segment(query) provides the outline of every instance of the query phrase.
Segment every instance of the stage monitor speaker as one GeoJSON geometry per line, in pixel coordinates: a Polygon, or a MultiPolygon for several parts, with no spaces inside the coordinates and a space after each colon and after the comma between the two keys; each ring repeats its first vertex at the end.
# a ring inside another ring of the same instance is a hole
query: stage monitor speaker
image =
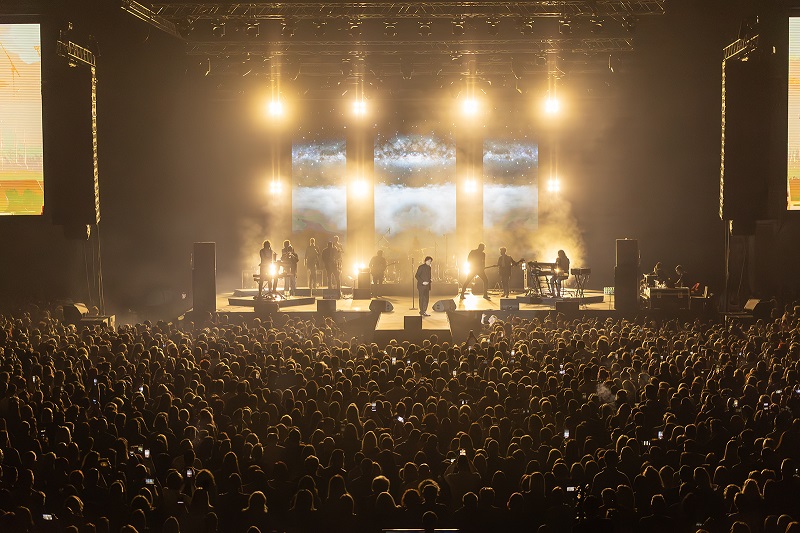
{"type": "Polygon", "coordinates": [[[353,289],[353,300],[365,300],[371,298],[371,289],[367,287],[367,288],[358,287],[353,289]]]}
{"type": "Polygon", "coordinates": [[[519,306],[520,302],[515,298],[500,298],[500,309],[504,311],[518,311],[520,307],[519,306]]]}
{"type": "Polygon", "coordinates": [[[755,319],[768,319],[774,306],[774,302],[770,300],[750,299],[744,304],[744,311],[752,314],[755,319]]]}
{"type": "Polygon", "coordinates": [[[433,311],[439,312],[454,311],[456,310],[456,303],[451,299],[447,299],[445,300],[440,300],[434,303],[433,308],[432,306],[433,311]]]}
{"type": "Polygon", "coordinates": [[[616,266],[624,268],[638,268],[640,263],[638,241],[637,239],[616,239],[616,266]]]}
{"type": "Polygon", "coordinates": [[[563,313],[566,315],[574,315],[579,313],[580,309],[580,302],[577,300],[564,300],[560,301],[556,301],[555,305],[555,309],[557,313],[563,313]]]}
{"type": "Polygon", "coordinates": [[[412,315],[410,316],[404,316],[404,331],[422,331],[422,316],[418,315],[412,315]]]}
{"type": "Polygon", "coordinates": [[[72,304],[64,304],[62,308],[63,312],[63,319],[66,324],[78,324],[82,318],[88,316],[88,309],[86,305],[82,303],[76,303],[72,304]]]}
{"type": "Polygon", "coordinates": [[[386,300],[374,299],[376,300],[372,300],[369,307],[370,311],[389,312],[393,311],[393,307],[392,303],[386,300]]]}
{"type": "Polygon", "coordinates": [[[335,300],[339,298],[340,297],[340,293],[339,289],[331,288],[326,288],[322,290],[323,295],[323,299],[330,299],[335,300]]]}
{"type": "Polygon", "coordinates": [[[317,312],[318,312],[325,316],[329,316],[333,315],[336,311],[336,305],[337,301],[334,299],[317,299],[317,312]]]}
{"type": "Polygon", "coordinates": [[[639,278],[638,267],[630,268],[623,268],[619,266],[615,268],[614,301],[615,309],[628,312],[638,310],[638,280],[639,278]]]}
{"type": "Polygon", "coordinates": [[[216,269],[215,246],[215,242],[195,242],[193,247],[192,262],[193,311],[202,312],[215,313],[216,309],[216,269]]]}

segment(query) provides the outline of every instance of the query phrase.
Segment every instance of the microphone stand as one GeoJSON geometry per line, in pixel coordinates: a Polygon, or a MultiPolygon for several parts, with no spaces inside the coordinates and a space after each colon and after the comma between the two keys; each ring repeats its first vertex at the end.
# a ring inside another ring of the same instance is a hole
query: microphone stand
{"type": "Polygon", "coordinates": [[[412,306],[409,310],[416,310],[415,303],[415,294],[414,289],[415,279],[413,269],[414,271],[414,259],[412,256],[411,261],[411,277],[410,275],[411,281],[411,288],[412,302],[412,306]]]}

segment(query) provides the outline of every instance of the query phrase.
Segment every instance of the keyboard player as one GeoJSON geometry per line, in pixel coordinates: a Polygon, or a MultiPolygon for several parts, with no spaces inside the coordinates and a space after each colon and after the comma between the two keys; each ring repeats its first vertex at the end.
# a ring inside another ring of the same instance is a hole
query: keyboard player
{"type": "Polygon", "coordinates": [[[568,279],[570,271],[570,261],[563,249],[558,250],[558,251],[554,269],[550,279],[550,287],[551,291],[556,298],[561,298],[562,281],[568,279]]]}

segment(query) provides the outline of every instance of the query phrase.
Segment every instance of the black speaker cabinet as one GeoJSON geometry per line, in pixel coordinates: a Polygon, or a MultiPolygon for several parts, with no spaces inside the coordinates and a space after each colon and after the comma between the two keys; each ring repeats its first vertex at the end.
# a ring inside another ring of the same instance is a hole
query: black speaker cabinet
{"type": "Polygon", "coordinates": [[[515,298],[500,298],[500,309],[504,311],[519,311],[519,301],[515,298]]]}
{"type": "Polygon", "coordinates": [[[370,289],[371,285],[371,276],[369,272],[359,272],[357,279],[357,287],[363,289],[370,289]]]}
{"type": "Polygon", "coordinates": [[[216,310],[216,269],[215,246],[215,242],[195,242],[193,247],[192,264],[193,311],[197,312],[207,312],[213,314],[216,310]]]}
{"type": "Polygon", "coordinates": [[[580,302],[577,300],[564,300],[560,301],[556,301],[555,308],[557,313],[562,313],[572,315],[578,314],[580,310],[580,302]]]}
{"type": "Polygon", "coordinates": [[[371,291],[369,287],[364,288],[361,287],[353,289],[353,300],[363,300],[371,298],[371,291]]]}
{"type": "Polygon", "coordinates": [[[384,300],[376,299],[372,300],[369,307],[371,311],[385,312],[389,312],[393,311],[393,306],[391,302],[384,300]]]}
{"type": "Polygon", "coordinates": [[[421,331],[422,327],[422,316],[418,315],[414,315],[410,316],[404,316],[404,331],[421,331]]]}
{"type": "Polygon", "coordinates": [[[336,299],[317,299],[317,312],[318,312],[325,316],[329,316],[333,315],[336,311],[336,299]]]}
{"type": "Polygon", "coordinates": [[[64,304],[62,308],[63,312],[63,319],[66,324],[78,324],[82,318],[88,315],[88,309],[86,305],[82,303],[77,303],[73,304],[64,304]]]}
{"type": "Polygon", "coordinates": [[[616,239],[616,266],[624,268],[639,268],[639,255],[638,240],[634,239],[616,239]]]}
{"type": "Polygon", "coordinates": [[[437,312],[456,311],[456,305],[453,299],[448,299],[446,300],[440,300],[434,303],[432,309],[437,312]]]}
{"type": "Polygon", "coordinates": [[[634,311],[638,310],[639,292],[638,287],[639,271],[638,267],[623,267],[617,266],[615,269],[614,299],[615,309],[623,311],[634,311]]]}

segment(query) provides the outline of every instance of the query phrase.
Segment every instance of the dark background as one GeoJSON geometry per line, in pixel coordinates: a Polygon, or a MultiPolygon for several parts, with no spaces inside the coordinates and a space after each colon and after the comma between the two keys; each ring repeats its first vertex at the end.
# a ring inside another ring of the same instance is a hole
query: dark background
{"type": "MultiPolygon", "coordinates": [[[[217,242],[218,289],[239,286],[242,241],[246,232],[266,228],[263,147],[268,133],[256,109],[259,91],[252,82],[219,90],[212,79],[187,73],[183,44],[126,14],[113,2],[88,1],[70,15],[79,30],[92,33],[98,40],[98,131],[102,220],[100,224],[106,311],[110,313],[142,308],[174,293],[189,292],[191,284],[190,255],[193,241],[217,242]]],[[[616,238],[638,238],[644,270],[660,259],[669,268],[681,262],[693,276],[720,292],[724,283],[724,225],[719,219],[721,80],[722,48],[736,38],[743,18],[753,13],[753,3],[740,0],[669,0],[666,16],[641,18],[636,34],[635,52],[625,57],[624,69],[587,87],[565,81],[565,93],[570,95],[570,116],[557,131],[560,173],[568,184],[565,193],[585,242],[588,262],[594,271],[588,286],[595,288],[613,284],[616,238]]],[[[0,287],[5,301],[61,298],[87,299],[84,243],[63,238],[63,231],[46,217],[0,219],[0,287]]],[[[781,286],[796,288],[798,225],[796,218],[780,219],[778,233],[781,286]]],[[[487,129],[523,129],[533,94],[503,99],[493,114],[499,119],[487,129]]],[[[335,129],[343,114],[328,102],[309,101],[303,120],[335,129]]],[[[375,120],[399,124],[410,107],[423,116],[430,109],[418,100],[414,106],[400,102],[375,120]]],[[[529,136],[535,138],[544,126],[532,122],[529,136]]],[[[78,3],[62,2],[60,18],[78,3]]],[[[61,179],[50,172],[45,181],[61,179]]]]}

